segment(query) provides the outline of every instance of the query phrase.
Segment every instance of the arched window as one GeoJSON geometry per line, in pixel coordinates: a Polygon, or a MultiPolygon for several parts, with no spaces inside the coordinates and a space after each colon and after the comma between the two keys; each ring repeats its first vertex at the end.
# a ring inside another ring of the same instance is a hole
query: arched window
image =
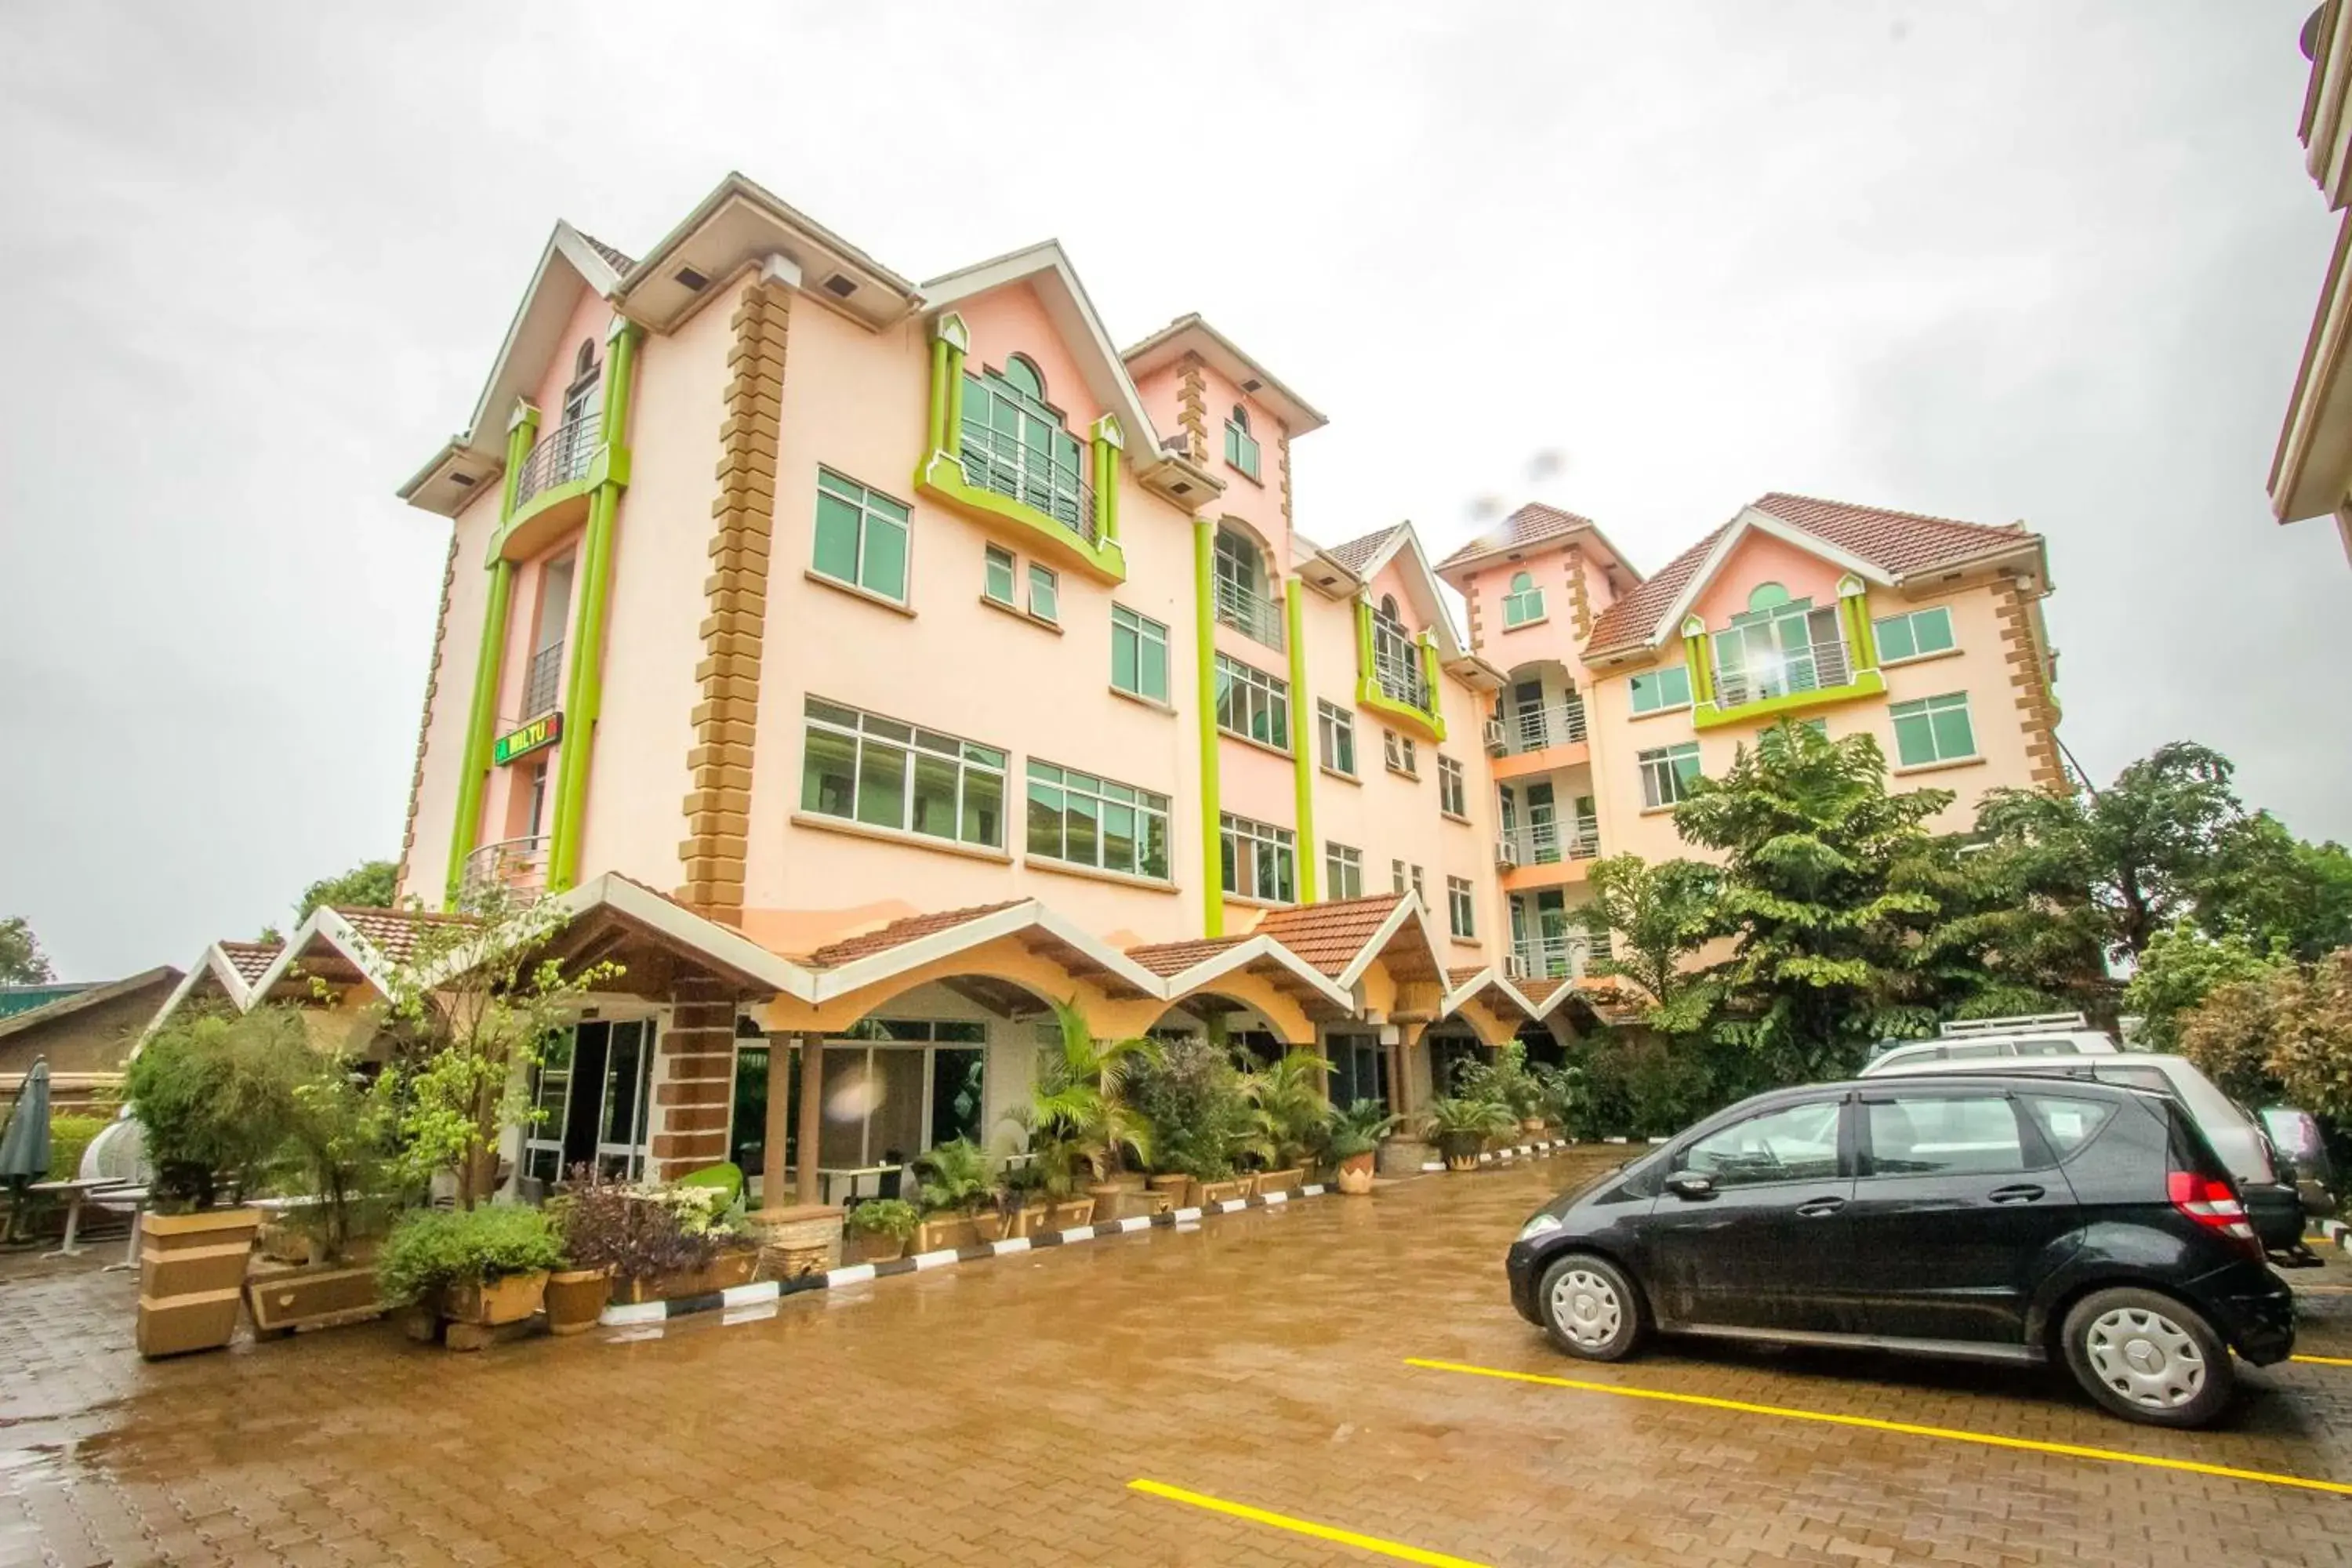
{"type": "Polygon", "coordinates": [[[1770,610],[1790,603],[1790,597],[1788,590],[1778,582],[1767,581],[1758,584],[1752,589],[1748,600],[1748,610],[1752,613],[1770,610]]]}
{"type": "Polygon", "coordinates": [[[1213,562],[1216,619],[1277,650],[1284,646],[1281,618],[1267,591],[1268,573],[1265,556],[1255,540],[1235,528],[1221,527],[1216,535],[1213,562]]]}
{"type": "Polygon", "coordinates": [[[1066,429],[1063,414],[1045,402],[1043,380],[1034,362],[1017,353],[1007,359],[1002,370],[966,371],[960,450],[968,483],[992,490],[1048,515],[1091,543],[1095,523],[1090,486],[1086,479],[1080,441],[1066,429]]]}
{"type": "Polygon", "coordinates": [[[1394,595],[1383,595],[1372,616],[1372,648],[1375,678],[1382,690],[1391,698],[1425,712],[1431,710],[1430,694],[1418,647],[1410,637],[1401,618],[1394,595]]]}
{"type": "Polygon", "coordinates": [[[599,368],[595,357],[595,346],[593,339],[583,339],[575,354],[572,380],[565,390],[561,426],[582,436],[587,432],[582,422],[590,416],[599,379],[599,368]]]}
{"type": "Polygon", "coordinates": [[[1397,602],[1393,595],[1384,595],[1380,602],[1377,612],[1380,617],[1392,626],[1402,634],[1402,626],[1397,602]]]}
{"type": "Polygon", "coordinates": [[[1224,427],[1226,462],[1254,480],[1260,478],[1260,445],[1251,433],[1245,407],[1236,403],[1224,427]]]}
{"type": "Polygon", "coordinates": [[[1506,629],[1545,619],[1545,607],[1542,591],[1536,585],[1531,572],[1520,571],[1512,575],[1503,603],[1506,629]]]}
{"type": "Polygon", "coordinates": [[[588,375],[596,369],[593,339],[583,339],[575,353],[574,373],[575,379],[588,375]]]}

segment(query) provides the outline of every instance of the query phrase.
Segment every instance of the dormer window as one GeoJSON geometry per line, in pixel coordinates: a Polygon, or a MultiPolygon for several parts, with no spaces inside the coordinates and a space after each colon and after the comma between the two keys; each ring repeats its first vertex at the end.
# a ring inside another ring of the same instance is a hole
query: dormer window
{"type": "Polygon", "coordinates": [[[1095,529],[1094,508],[1078,438],[1067,430],[1064,415],[1046,403],[1044,379],[1033,361],[1014,353],[1001,369],[965,374],[961,454],[968,482],[1004,495],[1052,518],[1091,543],[1095,529]]]}
{"type": "Polygon", "coordinates": [[[1255,481],[1260,478],[1260,446],[1251,434],[1246,409],[1236,403],[1224,427],[1226,462],[1255,481]]]}
{"type": "Polygon", "coordinates": [[[1424,713],[1431,710],[1429,686],[1419,649],[1402,623],[1394,595],[1383,595],[1372,616],[1371,638],[1374,670],[1379,688],[1390,698],[1424,713]]]}
{"type": "Polygon", "coordinates": [[[1503,604],[1506,628],[1519,626],[1546,618],[1542,590],[1535,584],[1531,572],[1520,571],[1512,575],[1503,604]]]}

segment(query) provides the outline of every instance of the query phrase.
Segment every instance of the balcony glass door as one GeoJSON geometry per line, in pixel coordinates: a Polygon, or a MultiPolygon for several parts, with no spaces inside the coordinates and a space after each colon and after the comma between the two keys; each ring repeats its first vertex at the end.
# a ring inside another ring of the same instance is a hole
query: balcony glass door
{"type": "Polygon", "coordinates": [[[1554,864],[1561,859],[1561,852],[1553,785],[1547,781],[1528,785],[1527,792],[1529,821],[1528,846],[1532,853],[1527,858],[1531,864],[1554,864]]]}

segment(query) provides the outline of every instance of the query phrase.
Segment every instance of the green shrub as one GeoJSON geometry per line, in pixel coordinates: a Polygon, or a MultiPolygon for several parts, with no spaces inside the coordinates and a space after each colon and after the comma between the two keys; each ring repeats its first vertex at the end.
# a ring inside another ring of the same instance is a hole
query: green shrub
{"type": "Polygon", "coordinates": [[[264,1006],[244,1015],[205,1012],[184,1016],[152,1037],[129,1064],[124,1089],[144,1131],[146,1156],[154,1167],[157,1206],[162,1213],[210,1208],[222,1186],[250,1193],[279,1152],[297,1114],[296,1086],[314,1078],[318,1062],[299,1014],[288,1007],[264,1006]]]}
{"type": "Polygon", "coordinates": [[[79,1176],[81,1159],[88,1145],[109,1123],[104,1117],[59,1112],[52,1114],[49,1123],[51,1154],[48,1180],[70,1180],[79,1176]]]}
{"type": "Polygon", "coordinates": [[[1360,1155],[1376,1152],[1381,1141],[1396,1127],[1399,1118],[1389,1113],[1380,1101],[1359,1099],[1345,1110],[1332,1110],[1324,1141],[1328,1156],[1335,1163],[1360,1155]]]}
{"type": "Polygon", "coordinates": [[[901,1199],[873,1199],[856,1205],[848,1212],[847,1222],[850,1231],[858,1235],[888,1237],[903,1242],[914,1236],[921,1224],[920,1215],[912,1204],[901,1199]]]}
{"type": "Polygon", "coordinates": [[[563,1263],[562,1243],[551,1220],[543,1210],[525,1205],[483,1205],[471,1210],[415,1210],[397,1222],[379,1258],[377,1273],[385,1300],[394,1303],[414,1301],[452,1284],[486,1283],[506,1276],[555,1268],[563,1263]]]}
{"type": "Polygon", "coordinates": [[[988,1197],[991,1188],[988,1161],[984,1152],[969,1138],[961,1137],[935,1146],[914,1162],[923,1205],[927,1212],[973,1214],[988,1197]]]}
{"type": "Polygon", "coordinates": [[[1256,1124],[1242,1082],[1223,1047],[1196,1038],[1168,1041],[1160,1061],[1139,1073],[1134,1102],[1154,1130],[1154,1166],[1157,1171],[1184,1174],[1204,1182],[1232,1177],[1234,1152],[1257,1135],[1256,1124]]]}

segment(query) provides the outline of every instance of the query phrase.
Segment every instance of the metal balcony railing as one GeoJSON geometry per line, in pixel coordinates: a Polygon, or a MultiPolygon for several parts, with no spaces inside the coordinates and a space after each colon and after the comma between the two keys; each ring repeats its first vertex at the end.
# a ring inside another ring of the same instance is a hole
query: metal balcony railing
{"type": "Polygon", "coordinates": [[[1059,458],[1049,449],[1026,443],[1018,433],[978,426],[967,417],[961,431],[960,457],[968,484],[1002,494],[1053,519],[1090,546],[1097,542],[1093,489],[1081,466],[1086,449],[1082,445],[1059,458]]]}
{"type": "Polygon", "coordinates": [[[1281,603],[1259,595],[1244,585],[1221,576],[1214,583],[1216,619],[1274,650],[1281,651],[1286,647],[1281,603]]]}
{"type": "Polygon", "coordinates": [[[1580,696],[1571,696],[1561,703],[1519,707],[1505,716],[1505,754],[1520,754],[1542,750],[1550,746],[1585,742],[1588,738],[1587,719],[1584,706],[1580,696]]]}
{"type": "Polygon", "coordinates": [[[591,410],[542,434],[517,472],[515,503],[518,508],[538,494],[583,478],[601,437],[601,412],[591,410]]]}
{"type": "Polygon", "coordinates": [[[1608,943],[1581,931],[1518,939],[1512,947],[1527,979],[1583,979],[1594,959],[1608,957],[1608,943]]]}
{"type": "Polygon", "coordinates": [[[540,649],[532,655],[528,667],[523,699],[521,717],[527,721],[551,711],[557,706],[560,676],[564,646],[560,642],[551,647],[540,649]]]}
{"type": "Polygon", "coordinates": [[[1839,641],[1817,642],[1750,668],[1731,668],[1717,660],[1713,705],[1720,709],[1730,709],[1769,699],[1848,684],[1853,676],[1846,647],[1839,641]]]}
{"type": "Polygon", "coordinates": [[[1377,686],[1384,696],[1424,714],[1434,710],[1419,645],[1376,626],[1373,642],[1374,674],[1377,686]]]}
{"type": "Polygon", "coordinates": [[[470,853],[467,859],[460,889],[462,902],[471,905],[480,902],[486,895],[499,894],[510,902],[529,903],[545,892],[550,836],[538,835],[486,843],[470,853]]]}
{"type": "Polygon", "coordinates": [[[1597,816],[1581,816],[1562,820],[1549,819],[1528,822],[1505,833],[1503,837],[1516,846],[1520,866],[1559,864],[1564,860],[1593,859],[1599,853],[1597,816]]]}

